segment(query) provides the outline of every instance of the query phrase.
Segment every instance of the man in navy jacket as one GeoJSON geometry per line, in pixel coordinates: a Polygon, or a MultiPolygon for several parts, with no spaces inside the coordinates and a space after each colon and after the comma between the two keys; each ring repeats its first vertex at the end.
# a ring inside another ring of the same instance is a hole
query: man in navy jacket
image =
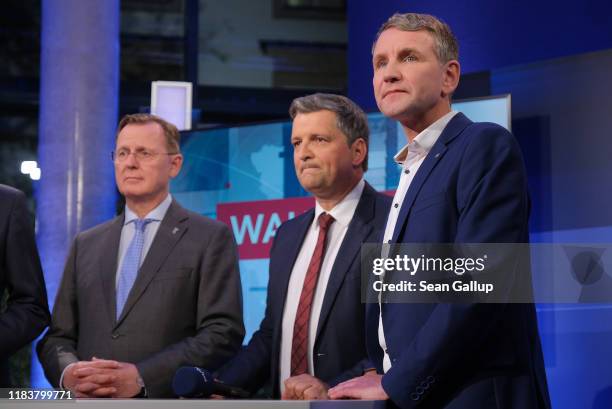
{"type": "Polygon", "coordinates": [[[0,299],[8,289],[7,309],[0,314],[0,388],[10,386],[8,366],[8,357],[35,339],[48,324],[50,319],[45,284],[35,240],[33,226],[26,204],[25,196],[22,192],[5,185],[0,185],[0,299]]]}
{"type": "MultiPolygon", "coordinates": [[[[408,143],[394,158],[403,169],[383,237],[384,243],[528,243],[529,207],[526,176],[520,150],[513,136],[505,128],[489,123],[474,123],[462,114],[451,111],[450,98],[458,84],[460,73],[457,42],[447,25],[432,16],[415,14],[395,14],[381,27],[373,48],[374,92],[381,113],[401,123],[408,143]]],[[[535,312],[533,304],[449,304],[373,303],[368,306],[366,321],[368,354],[377,371],[341,384],[329,391],[332,398],[390,399],[391,404],[404,408],[550,408],[535,312]]]]}
{"type": "Polygon", "coordinates": [[[272,397],[288,399],[326,399],[328,387],[363,373],[367,368],[364,326],[365,311],[360,292],[360,250],[362,242],[380,240],[391,199],[378,193],[362,179],[367,166],[368,132],[367,120],[362,110],[345,97],[326,94],[315,94],[295,99],[290,109],[293,125],[291,138],[296,173],[301,185],[316,198],[316,207],[279,226],[271,252],[266,312],[260,326],[248,344],[217,376],[223,382],[254,392],[271,380],[272,397]],[[310,308],[302,309],[302,300],[306,291],[310,268],[317,252],[315,243],[322,230],[317,221],[327,214],[334,219],[323,242],[324,252],[310,308]],[[302,369],[296,361],[302,340],[303,344],[302,369]],[[303,333],[297,330],[300,320],[305,321],[303,333]]]}

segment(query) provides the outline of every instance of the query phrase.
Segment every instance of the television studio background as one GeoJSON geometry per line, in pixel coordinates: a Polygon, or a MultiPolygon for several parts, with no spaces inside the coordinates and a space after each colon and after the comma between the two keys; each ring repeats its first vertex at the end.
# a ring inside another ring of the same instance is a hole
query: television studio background
{"type": "MultiPolygon", "coordinates": [[[[124,114],[150,110],[151,80],[184,81],[193,83],[192,130],[182,132],[182,146],[186,159],[182,174],[172,183],[172,194],[188,208],[229,223],[240,246],[247,341],[263,315],[267,277],[267,250],[278,224],[313,204],[296,181],[290,153],[288,107],[293,98],[317,91],[346,94],[368,112],[372,134],[369,180],[378,190],[393,190],[399,177],[389,159],[404,142],[396,124],[377,113],[372,91],[371,44],[378,28],[394,11],[430,13],[448,22],[459,40],[462,78],[454,99],[457,103],[504,101],[501,114],[521,145],[527,166],[532,204],[530,229],[532,243],[610,243],[612,235],[612,192],[608,186],[612,171],[612,5],[605,1],[454,1],[276,0],[4,0],[0,17],[0,182],[26,191],[31,211],[36,214],[37,238],[51,304],[55,296],[68,248],[75,234],[112,217],[123,206],[115,187],[110,157],[117,121],[124,114]]],[[[538,318],[552,403],[554,408],[612,408],[612,307],[609,303],[538,304],[538,318]]],[[[14,385],[40,387],[48,385],[30,346],[12,358],[14,385]]],[[[603,264],[603,274],[610,276],[612,266],[603,264]]]]}

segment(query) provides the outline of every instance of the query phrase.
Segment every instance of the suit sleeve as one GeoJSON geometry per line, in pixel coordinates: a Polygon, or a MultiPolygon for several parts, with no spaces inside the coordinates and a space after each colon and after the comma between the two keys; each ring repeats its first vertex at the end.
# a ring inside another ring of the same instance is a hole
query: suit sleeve
{"type": "Polygon", "coordinates": [[[15,195],[9,211],[6,234],[5,238],[0,243],[4,243],[5,265],[0,266],[5,272],[3,287],[8,288],[7,310],[0,315],[0,333],[4,335],[0,339],[0,356],[9,356],[36,338],[49,323],[49,314],[45,284],[31,224],[25,201],[25,196],[20,192],[15,195]]]}
{"type": "Polygon", "coordinates": [[[75,276],[75,268],[78,245],[78,235],[72,245],[65,266],[60,286],[55,300],[50,328],[37,346],[38,357],[44,369],[46,377],[54,387],[59,387],[59,381],[64,368],[70,364],[79,360],[77,355],[78,331],[78,309],[75,276]]]}
{"type": "Polygon", "coordinates": [[[353,366],[342,373],[328,382],[330,388],[335,386],[350,379],[364,375],[366,371],[375,370],[375,367],[368,358],[364,358],[353,366]]]}
{"type": "Polygon", "coordinates": [[[186,338],[165,348],[159,352],[136,364],[151,397],[156,397],[166,388],[178,367],[187,364],[214,369],[219,367],[235,354],[242,342],[244,334],[241,287],[238,265],[237,249],[231,232],[227,226],[215,224],[209,240],[203,244],[205,248],[199,272],[200,276],[196,320],[196,336],[186,338]]]}
{"type": "Polygon", "coordinates": [[[240,387],[247,390],[252,393],[257,392],[266,382],[270,375],[272,340],[272,331],[271,319],[268,314],[269,304],[267,303],[265,315],[258,330],[254,333],[248,345],[243,348],[230,362],[218,371],[215,377],[226,384],[240,387]]]}
{"type": "MultiPolygon", "coordinates": [[[[483,126],[471,140],[465,150],[460,165],[457,186],[457,201],[459,216],[455,241],[459,243],[519,243],[528,241],[528,226],[529,204],[525,171],[520,150],[513,136],[504,129],[477,123],[475,126],[483,126]]],[[[448,381],[454,367],[465,365],[464,359],[477,353],[491,329],[501,317],[506,304],[441,304],[437,305],[410,345],[402,350],[391,368],[382,378],[383,387],[392,400],[404,409],[418,406],[421,396],[415,399],[415,392],[426,390],[425,394],[435,394],[436,386],[444,379],[448,381]]]]}
{"type": "MultiPolygon", "coordinates": [[[[267,292],[265,313],[259,328],[253,335],[247,346],[242,349],[232,360],[219,371],[218,378],[227,384],[241,387],[253,393],[257,392],[269,379],[271,372],[273,339],[274,333],[274,318],[276,314],[282,312],[281,300],[275,299],[272,289],[278,279],[272,271],[273,267],[270,263],[270,273],[267,292]]],[[[270,253],[270,261],[276,258],[275,251],[277,240],[282,240],[282,224],[277,231],[270,253]]]]}

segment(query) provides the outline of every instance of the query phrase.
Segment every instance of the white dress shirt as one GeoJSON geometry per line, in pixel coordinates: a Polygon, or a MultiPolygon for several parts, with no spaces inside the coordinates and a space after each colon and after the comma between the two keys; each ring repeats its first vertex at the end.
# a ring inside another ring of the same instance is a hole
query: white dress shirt
{"type": "MultiPolygon", "coordinates": [[[[418,134],[412,141],[407,144],[394,156],[394,160],[401,166],[402,171],[397,189],[395,193],[389,215],[387,221],[383,238],[383,243],[390,243],[396,226],[398,217],[405,197],[414,177],[427,155],[438,139],[442,132],[449,122],[457,112],[451,111],[442,117],[418,134]]],[[[384,352],[383,363],[383,368],[385,373],[390,369],[392,365],[387,349],[383,326],[380,293],[379,296],[379,318],[378,333],[379,343],[384,352]]]]}
{"type": "MultiPolygon", "coordinates": [[[[312,302],[308,334],[308,367],[309,373],[313,374],[313,348],[323,300],[334,262],[363,191],[365,184],[363,178],[346,197],[327,213],[331,214],[335,220],[330,226],[326,241],[326,248],[312,302]]],[[[298,255],[292,269],[283,313],[280,358],[280,385],[281,393],[284,393],[284,381],[291,376],[291,356],[294,324],[303,284],[309,264],[315,248],[319,232],[318,217],[326,211],[317,202],[315,208],[315,215],[312,223],[307,232],[298,255]]]]}

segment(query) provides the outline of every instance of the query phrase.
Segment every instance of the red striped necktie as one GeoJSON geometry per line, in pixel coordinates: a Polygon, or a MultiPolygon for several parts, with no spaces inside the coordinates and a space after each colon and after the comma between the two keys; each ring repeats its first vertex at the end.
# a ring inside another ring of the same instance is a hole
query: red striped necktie
{"type": "Polygon", "coordinates": [[[322,213],[318,218],[319,230],[316,246],[309,264],[305,278],[299,302],[294,325],[291,358],[291,376],[296,376],[308,372],[308,337],[310,316],[312,303],[323,259],[325,254],[327,233],[334,220],[332,216],[326,213],[322,213]]]}

